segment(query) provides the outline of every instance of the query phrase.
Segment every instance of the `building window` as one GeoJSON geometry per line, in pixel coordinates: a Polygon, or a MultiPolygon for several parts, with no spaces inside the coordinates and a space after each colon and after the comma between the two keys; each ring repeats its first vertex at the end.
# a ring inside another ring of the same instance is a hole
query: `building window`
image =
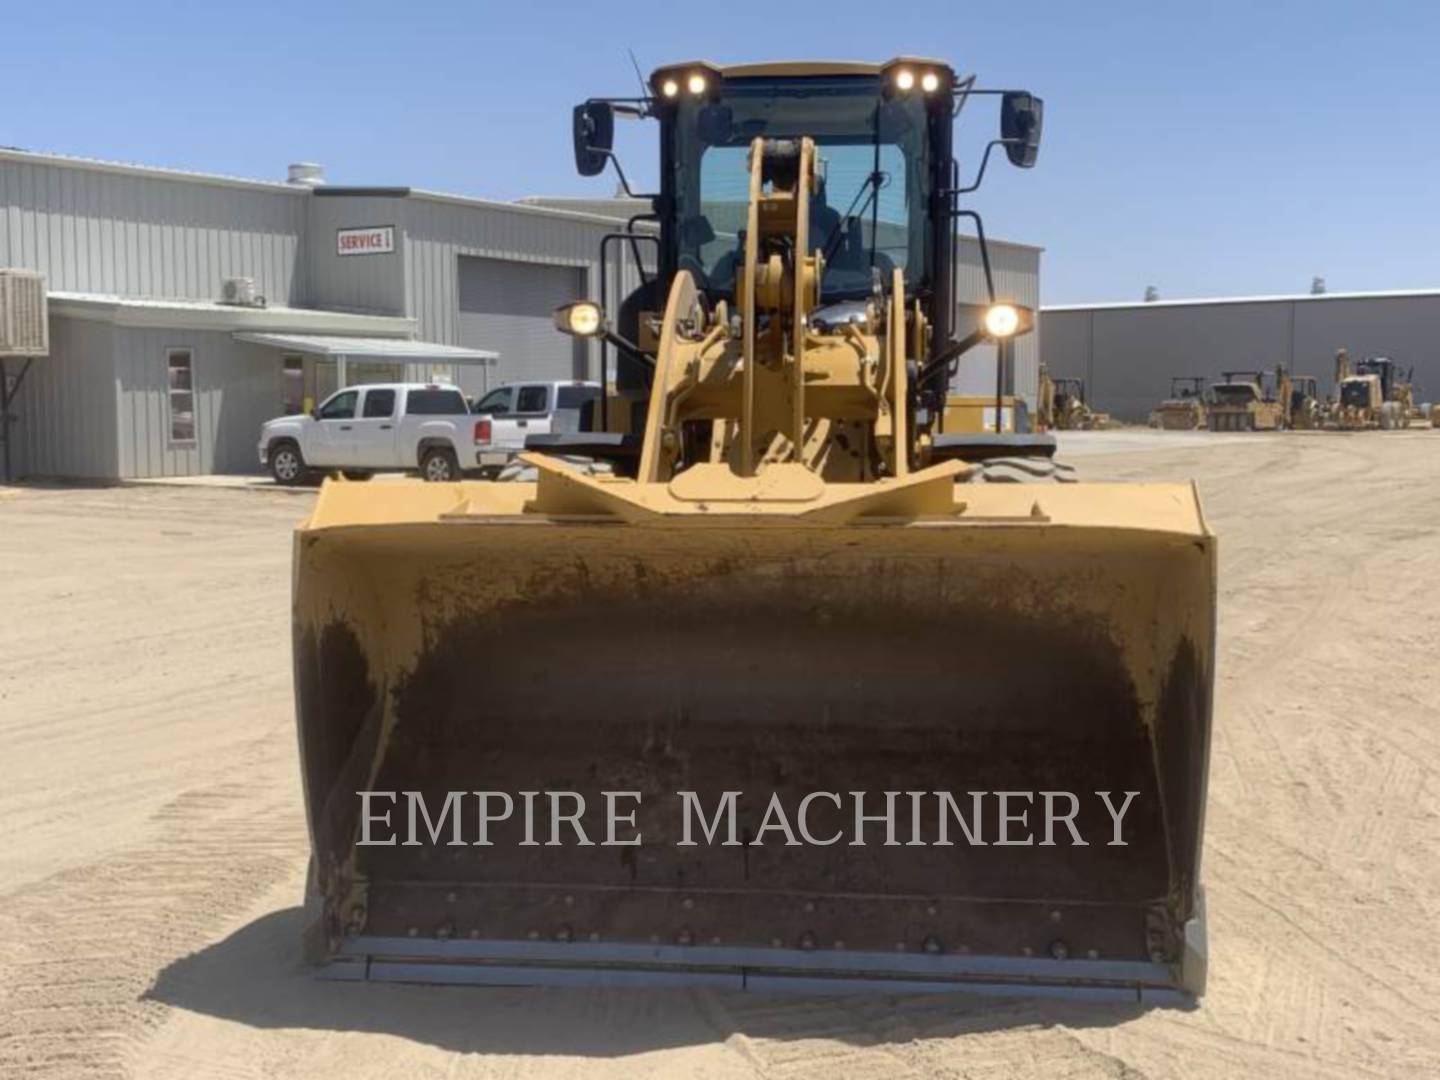
{"type": "Polygon", "coordinates": [[[190,443],[196,440],[196,418],[192,352],[188,349],[172,349],[167,351],[168,397],[170,420],[170,441],[177,443],[190,443]]]}

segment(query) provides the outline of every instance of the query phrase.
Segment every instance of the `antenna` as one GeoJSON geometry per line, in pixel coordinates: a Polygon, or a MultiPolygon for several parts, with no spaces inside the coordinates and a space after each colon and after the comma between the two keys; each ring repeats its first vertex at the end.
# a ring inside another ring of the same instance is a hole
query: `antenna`
{"type": "Polygon", "coordinates": [[[627,53],[634,69],[638,81],[640,85],[640,95],[643,99],[649,97],[650,92],[647,86],[640,66],[633,49],[627,47],[627,53]]]}

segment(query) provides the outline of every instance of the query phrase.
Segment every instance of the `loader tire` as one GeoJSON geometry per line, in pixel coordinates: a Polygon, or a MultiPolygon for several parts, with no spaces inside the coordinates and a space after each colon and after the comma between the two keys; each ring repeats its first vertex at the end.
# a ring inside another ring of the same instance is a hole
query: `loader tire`
{"type": "Polygon", "coordinates": [[[1027,457],[1001,457],[978,463],[976,471],[969,474],[960,482],[973,483],[1074,483],[1079,481],[1073,466],[1050,459],[1027,457]]]}
{"type": "Polygon", "coordinates": [[[1399,427],[1399,406],[1394,402],[1384,402],[1381,407],[1379,417],[1379,426],[1381,430],[1394,430],[1399,427]]]}
{"type": "Polygon", "coordinates": [[[458,461],[453,450],[442,447],[432,447],[423,454],[420,461],[420,470],[422,478],[428,482],[450,482],[459,480],[461,475],[458,461]]]}

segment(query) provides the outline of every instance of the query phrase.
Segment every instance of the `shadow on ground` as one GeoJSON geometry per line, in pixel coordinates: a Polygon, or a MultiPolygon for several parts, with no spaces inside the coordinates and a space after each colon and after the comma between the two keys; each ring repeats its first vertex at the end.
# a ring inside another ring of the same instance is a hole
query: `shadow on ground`
{"type": "Polygon", "coordinates": [[[389,1034],[459,1053],[503,1053],[614,1056],[721,1041],[735,1034],[776,1041],[826,1037],[859,1046],[946,1038],[986,1031],[1062,1025],[1073,1028],[1113,1026],[1136,1017],[1146,1010],[1137,1003],[1095,1004],[1049,999],[1013,999],[966,993],[916,996],[852,995],[827,998],[712,991],[498,988],[331,982],[319,979],[298,957],[304,914],[298,906],[266,915],[221,941],[167,966],[145,996],[148,1000],[264,1029],[301,1029],[389,1034]]]}

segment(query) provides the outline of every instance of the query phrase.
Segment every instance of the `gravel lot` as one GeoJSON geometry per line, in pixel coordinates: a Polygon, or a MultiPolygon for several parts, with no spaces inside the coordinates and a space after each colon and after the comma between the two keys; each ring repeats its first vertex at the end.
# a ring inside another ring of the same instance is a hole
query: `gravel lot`
{"type": "Polygon", "coordinates": [[[295,955],[306,852],[292,717],[288,608],[290,531],[314,496],[250,487],[27,487],[0,491],[0,826],[0,1076],[321,1077],[637,1076],[1016,1077],[1415,1077],[1440,1075],[1440,977],[1435,934],[1440,898],[1440,432],[1213,436],[1132,431],[1067,436],[1062,442],[1086,479],[1199,479],[1211,523],[1221,537],[1219,693],[1205,858],[1212,956],[1209,994],[1197,1010],[1148,1012],[957,995],[916,1000],[784,998],[709,993],[617,993],[349,985],[314,981],[295,955]]]}

